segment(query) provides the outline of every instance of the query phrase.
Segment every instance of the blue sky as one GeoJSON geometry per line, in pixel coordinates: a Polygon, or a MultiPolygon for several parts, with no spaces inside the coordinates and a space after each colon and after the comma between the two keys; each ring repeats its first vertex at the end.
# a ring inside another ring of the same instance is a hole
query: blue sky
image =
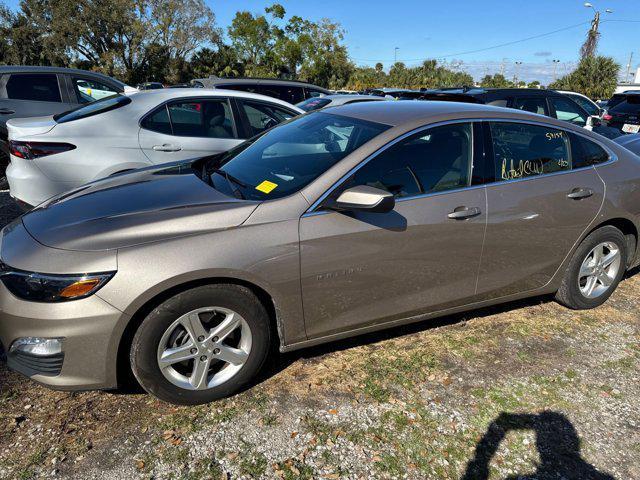
{"type": "MultiPolygon", "coordinates": [[[[583,0],[540,0],[530,1],[508,0],[487,1],[469,0],[428,1],[408,0],[383,1],[375,0],[279,0],[289,15],[297,15],[315,20],[325,17],[340,23],[346,32],[345,39],[351,57],[358,65],[372,65],[381,60],[387,69],[394,61],[394,48],[399,47],[397,58],[410,66],[420,63],[421,59],[447,56],[446,61],[464,61],[462,67],[478,78],[486,73],[500,71],[503,62],[506,76],[512,77],[518,67],[520,78],[527,80],[539,79],[545,83],[553,78],[553,59],[560,59],[557,69],[559,75],[572,68],[577,60],[579,49],[588,28],[586,24],[540,38],[481,52],[462,55],[458,53],[476,50],[558,30],[592,20],[593,11],[583,6],[583,0]],[[515,61],[524,63],[516,68],[515,61]]],[[[614,57],[626,69],[630,52],[635,49],[632,71],[640,64],[640,3],[636,0],[596,0],[591,2],[598,10],[613,9],[614,14],[603,14],[599,52],[614,57]]],[[[205,0],[216,14],[219,25],[226,29],[238,9],[262,13],[264,7],[272,4],[274,0],[205,0]]],[[[15,7],[17,0],[7,0],[9,5],[15,7]]]]}
{"type": "MultiPolygon", "coordinates": [[[[376,0],[325,0],[321,2],[305,0],[280,0],[287,12],[316,20],[324,16],[340,23],[346,32],[345,38],[351,58],[359,65],[373,65],[380,60],[387,68],[394,61],[394,48],[398,47],[398,59],[409,65],[420,63],[420,59],[453,55],[445,60],[464,61],[463,67],[476,77],[499,71],[504,61],[507,76],[514,76],[517,61],[521,61],[519,76],[527,80],[539,79],[549,81],[553,75],[553,59],[561,60],[557,68],[558,75],[570,70],[577,60],[579,49],[588,28],[587,24],[537,39],[473,54],[455,55],[461,52],[480,49],[550,32],[591,20],[594,11],[583,6],[583,0],[546,0],[526,1],[510,0],[486,1],[452,0],[439,2],[411,0],[380,1],[376,0]]],[[[635,48],[633,66],[640,64],[640,5],[638,0],[591,1],[598,10],[613,9],[614,14],[603,14],[603,20],[637,20],[638,23],[616,22],[602,22],[599,52],[613,57],[626,68],[630,52],[635,48]]],[[[222,27],[226,27],[238,9],[260,12],[273,1],[245,0],[241,2],[207,0],[222,27]]]]}

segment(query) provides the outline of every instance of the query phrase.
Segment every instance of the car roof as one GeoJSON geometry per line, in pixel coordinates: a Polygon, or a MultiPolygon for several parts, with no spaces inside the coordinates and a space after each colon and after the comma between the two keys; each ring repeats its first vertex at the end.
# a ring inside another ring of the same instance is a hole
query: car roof
{"type": "Polygon", "coordinates": [[[247,92],[234,90],[191,88],[162,88],[164,89],[147,90],[128,95],[137,102],[147,102],[150,104],[159,104],[165,101],[189,97],[218,97],[222,96],[252,99],[277,104],[300,113],[304,111],[291,104],[273,97],[247,92]]]}
{"type": "Polygon", "coordinates": [[[429,124],[434,120],[441,121],[469,118],[503,118],[527,121],[534,121],[546,123],[564,128],[570,128],[570,124],[545,116],[513,109],[498,107],[482,104],[441,101],[391,101],[387,102],[358,102],[332,107],[327,113],[351,117],[392,126],[400,126],[420,123],[429,124]]]}
{"type": "Polygon", "coordinates": [[[272,78],[239,78],[211,77],[206,78],[197,78],[192,80],[192,82],[200,82],[206,86],[209,85],[215,85],[223,83],[226,84],[240,84],[279,85],[286,86],[311,87],[327,93],[329,93],[329,91],[319,86],[304,82],[293,80],[287,80],[272,78]]]}
{"type": "Polygon", "coordinates": [[[0,66],[0,74],[21,73],[49,73],[72,74],[91,76],[97,78],[107,79],[122,85],[123,86],[127,84],[114,78],[98,72],[62,67],[46,66],[22,66],[6,65],[4,66],[0,66]]]}

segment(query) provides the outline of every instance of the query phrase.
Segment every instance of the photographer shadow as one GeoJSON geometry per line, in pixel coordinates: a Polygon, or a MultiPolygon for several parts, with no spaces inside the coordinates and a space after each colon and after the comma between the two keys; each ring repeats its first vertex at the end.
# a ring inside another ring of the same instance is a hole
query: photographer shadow
{"type": "Polygon", "coordinates": [[[505,480],[548,480],[553,479],[576,480],[615,480],[613,476],[600,472],[592,465],[586,462],[582,457],[580,451],[580,440],[572,423],[562,414],[551,411],[545,411],[538,414],[519,414],[503,412],[491,423],[481,440],[477,443],[474,457],[467,465],[466,471],[461,480],[485,480],[489,478],[491,460],[509,431],[528,430],[535,432],[536,438],[536,446],[539,453],[540,461],[535,472],[527,475],[514,475],[505,477],[505,480]]]}

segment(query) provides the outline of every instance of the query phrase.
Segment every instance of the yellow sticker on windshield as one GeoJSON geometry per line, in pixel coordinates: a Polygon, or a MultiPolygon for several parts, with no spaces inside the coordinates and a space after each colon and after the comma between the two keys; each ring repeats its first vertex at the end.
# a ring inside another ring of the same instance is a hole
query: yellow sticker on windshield
{"type": "Polygon", "coordinates": [[[255,189],[264,193],[268,194],[275,189],[278,185],[275,183],[266,180],[261,183],[255,187],[255,189]]]}

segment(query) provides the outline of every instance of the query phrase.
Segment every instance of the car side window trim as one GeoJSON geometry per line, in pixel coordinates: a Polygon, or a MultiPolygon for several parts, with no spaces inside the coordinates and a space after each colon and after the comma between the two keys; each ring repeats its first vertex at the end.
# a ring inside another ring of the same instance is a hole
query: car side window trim
{"type": "MultiPolygon", "coordinates": [[[[587,166],[565,171],[561,171],[539,176],[527,177],[509,180],[494,181],[492,182],[485,179],[485,183],[481,184],[468,186],[463,188],[422,194],[416,196],[404,197],[395,200],[399,202],[437,195],[442,195],[480,188],[490,187],[507,183],[534,180],[538,178],[564,174],[609,165],[617,161],[618,157],[610,148],[589,136],[578,132],[553,125],[529,120],[525,121],[519,119],[495,117],[497,118],[474,118],[445,121],[419,127],[400,136],[378,149],[351,169],[337,181],[306,210],[302,217],[312,216],[329,213],[325,210],[318,210],[326,199],[330,195],[336,190],[358,170],[387,149],[409,137],[425,130],[440,126],[459,123],[486,123],[483,127],[485,132],[489,129],[488,122],[498,122],[521,123],[554,128],[567,132],[571,132],[581,136],[593,142],[603,148],[609,155],[609,160],[597,165],[587,166]]],[[[489,157],[493,161],[493,150],[490,139],[485,134],[484,151],[484,169],[486,173],[489,157]]]]}
{"type": "Polygon", "coordinates": [[[232,123],[232,128],[234,136],[232,139],[243,139],[238,135],[237,122],[230,97],[182,97],[168,100],[159,105],[141,117],[138,123],[139,127],[144,130],[156,133],[162,133],[151,130],[144,127],[143,124],[146,119],[154,115],[164,108],[166,109],[172,131],[171,136],[190,138],[210,138],[208,137],[197,137],[181,135],[175,135],[173,125],[169,109],[168,109],[171,104],[178,103],[192,102],[216,100],[221,100],[226,102],[229,107],[232,123]]]}

